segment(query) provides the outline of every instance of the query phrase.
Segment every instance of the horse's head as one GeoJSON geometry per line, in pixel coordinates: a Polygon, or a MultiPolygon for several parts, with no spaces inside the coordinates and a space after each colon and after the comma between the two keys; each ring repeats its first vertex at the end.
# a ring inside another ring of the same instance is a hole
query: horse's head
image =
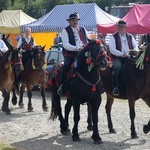
{"type": "Polygon", "coordinates": [[[6,52],[8,56],[8,61],[7,59],[9,66],[10,64],[13,70],[14,70],[16,74],[19,74],[22,70],[23,66],[22,65],[22,54],[21,54],[19,49],[14,48],[11,46],[9,50],[6,52]]]}
{"type": "Polygon", "coordinates": [[[5,43],[9,50],[11,47],[11,43],[9,39],[10,34],[7,35],[7,37],[4,33],[2,36],[2,39],[5,43]]]}
{"type": "Polygon", "coordinates": [[[105,45],[103,45],[103,43],[99,40],[89,40],[89,42],[85,48],[89,49],[88,50],[86,53],[86,58],[87,56],[86,62],[87,64],[91,64],[92,63],[93,65],[98,67],[102,69],[106,68],[108,65],[108,61],[107,57],[108,58],[105,45]]]}
{"type": "Polygon", "coordinates": [[[31,51],[32,57],[34,61],[34,66],[39,74],[42,74],[44,65],[45,65],[45,50],[44,52],[45,45],[44,47],[38,46],[34,46],[36,47],[33,47],[31,51]]]}

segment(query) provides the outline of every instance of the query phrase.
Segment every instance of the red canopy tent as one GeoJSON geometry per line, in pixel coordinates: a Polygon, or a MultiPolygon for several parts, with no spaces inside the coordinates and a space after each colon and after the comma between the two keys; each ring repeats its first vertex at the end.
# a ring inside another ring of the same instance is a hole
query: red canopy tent
{"type": "MultiPolygon", "coordinates": [[[[135,4],[125,17],[121,19],[127,22],[127,32],[134,34],[145,34],[150,33],[150,4],[135,4]]],[[[107,25],[98,25],[98,32],[105,33],[112,33],[116,31],[116,24],[109,24],[107,25]]]]}

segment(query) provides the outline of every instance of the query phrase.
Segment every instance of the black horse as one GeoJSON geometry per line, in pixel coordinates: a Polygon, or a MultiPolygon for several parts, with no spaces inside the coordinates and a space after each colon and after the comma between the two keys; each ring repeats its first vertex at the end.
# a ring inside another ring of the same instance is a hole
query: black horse
{"type": "MultiPolygon", "coordinates": [[[[131,123],[131,138],[136,138],[138,137],[135,129],[134,118],[135,120],[135,101],[141,98],[145,101],[145,102],[150,108],[150,44],[148,44],[145,48],[143,52],[138,58],[137,60],[129,58],[126,60],[121,73],[120,77],[120,95],[118,96],[113,96],[112,93],[112,75],[111,77],[112,69],[108,68],[104,71],[101,74],[103,84],[107,97],[107,102],[105,107],[106,109],[108,124],[108,126],[110,133],[115,133],[115,131],[113,127],[111,116],[111,111],[112,105],[114,101],[114,98],[124,99],[128,99],[131,123]]],[[[150,120],[148,124],[144,126],[143,131],[147,134],[150,130],[150,120]]]]}
{"type": "MultiPolygon", "coordinates": [[[[69,112],[71,107],[70,106],[73,105],[74,115],[74,126],[72,132],[72,137],[73,141],[80,141],[79,135],[78,132],[78,123],[80,119],[80,104],[86,103],[86,102],[90,103],[92,110],[93,132],[92,138],[93,138],[95,144],[99,144],[103,143],[99,135],[97,123],[98,123],[98,111],[101,101],[101,94],[100,96],[102,86],[101,83],[101,78],[99,73],[99,69],[102,68],[106,68],[107,66],[106,52],[103,46],[100,41],[93,40],[88,43],[88,44],[77,56],[74,62],[74,66],[71,70],[70,74],[66,82],[66,95],[70,98],[67,100],[67,104],[69,105],[69,109],[67,109],[67,105],[64,107],[66,108],[65,113],[69,112]]],[[[63,134],[67,134],[69,133],[68,126],[68,120],[66,123],[66,117],[64,120],[61,110],[60,96],[57,93],[57,86],[59,79],[60,70],[58,69],[58,65],[55,65],[51,73],[52,79],[51,77],[52,95],[52,102],[51,117],[49,118],[53,119],[57,117],[58,115],[60,122],[60,126],[62,135],[63,134]]]]}

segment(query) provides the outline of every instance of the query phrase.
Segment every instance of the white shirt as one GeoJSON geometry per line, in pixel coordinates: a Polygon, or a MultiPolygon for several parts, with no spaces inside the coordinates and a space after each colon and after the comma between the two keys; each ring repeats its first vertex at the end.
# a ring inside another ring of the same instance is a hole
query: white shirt
{"type": "MultiPolygon", "coordinates": [[[[73,33],[75,38],[76,46],[70,44],[69,41],[69,37],[67,32],[66,29],[63,29],[61,35],[63,46],[66,50],[71,51],[77,51],[81,46],[82,48],[83,44],[79,36],[79,34],[77,28],[75,28],[71,27],[73,31],[73,33]]],[[[85,30],[86,36],[89,40],[90,38],[86,29],[85,30]]]]}
{"type": "MultiPolygon", "coordinates": [[[[22,38],[23,37],[21,37],[18,42],[17,47],[18,49],[22,44],[22,38]]],[[[31,39],[31,37],[30,35],[28,40],[24,35],[23,38],[24,37],[26,42],[29,43],[31,39]]],[[[34,39],[33,41],[33,46],[36,46],[34,39]]]]}
{"type": "Polygon", "coordinates": [[[0,39],[0,48],[1,52],[5,53],[8,49],[8,48],[3,40],[0,39]]]}
{"type": "MultiPolygon", "coordinates": [[[[121,41],[121,51],[117,50],[116,47],[115,39],[112,34],[111,38],[110,36],[109,44],[109,48],[111,53],[116,56],[123,56],[123,54],[129,54],[129,49],[128,42],[126,36],[126,34],[122,35],[119,34],[121,41]]],[[[133,50],[139,51],[137,50],[139,50],[138,47],[137,43],[133,36],[131,35],[132,36],[132,40],[133,50]]]]}

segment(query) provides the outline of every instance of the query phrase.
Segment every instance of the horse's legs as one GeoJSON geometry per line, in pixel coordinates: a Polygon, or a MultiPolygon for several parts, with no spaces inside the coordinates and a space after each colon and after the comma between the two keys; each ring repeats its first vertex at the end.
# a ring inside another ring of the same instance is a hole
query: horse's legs
{"type": "Polygon", "coordinates": [[[11,113],[9,107],[9,102],[10,92],[8,92],[5,90],[4,89],[3,94],[4,100],[2,106],[2,111],[6,113],[6,115],[10,115],[11,113]]]}
{"type": "Polygon", "coordinates": [[[101,95],[100,97],[96,99],[93,101],[91,101],[92,113],[93,128],[93,132],[92,137],[94,141],[94,144],[102,144],[102,140],[99,135],[98,126],[98,111],[101,101],[101,95]]]}
{"type": "Polygon", "coordinates": [[[131,137],[132,139],[137,138],[138,138],[137,134],[135,130],[135,126],[134,122],[135,116],[135,99],[134,98],[130,98],[128,99],[129,107],[130,115],[131,125],[131,129],[130,127],[131,131],[131,137]]]}
{"type": "Polygon", "coordinates": [[[88,101],[87,106],[87,110],[88,114],[87,121],[88,124],[87,129],[89,130],[93,130],[92,119],[92,110],[91,105],[88,101]]]}
{"type": "Polygon", "coordinates": [[[106,112],[107,116],[108,126],[110,134],[111,133],[116,133],[116,132],[113,127],[111,116],[111,111],[112,105],[114,101],[114,98],[108,95],[107,96],[107,101],[105,107],[106,112]]]}
{"type": "Polygon", "coordinates": [[[69,128],[69,119],[68,119],[70,111],[71,111],[72,104],[72,100],[71,99],[67,99],[67,102],[65,106],[65,121],[68,128],[69,128]]]}
{"type": "Polygon", "coordinates": [[[31,86],[27,86],[27,90],[28,102],[28,110],[29,112],[33,111],[32,102],[31,101],[32,95],[31,86]]]}
{"type": "Polygon", "coordinates": [[[79,141],[81,141],[80,137],[79,139],[78,128],[78,123],[80,119],[80,113],[79,115],[80,109],[80,104],[77,100],[76,98],[74,101],[73,99],[73,103],[74,117],[74,124],[72,132],[72,138],[74,142],[79,141]]]}
{"type": "Polygon", "coordinates": [[[25,90],[25,84],[22,84],[20,90],[20,96],[19,103],[19,107],[22,108],[24,107],[23,99],[23,95],[25,90]]]}
{"type": "Polygon", "coordinates": [[[60,99],[60,95],[57,94],[57,89],[59,89],[55,86],[57,85],[52,85],[51,90],[52,94],[52,98],[51,102],[52,102],[51,108],[51,112],[50,119],[54,120],[55,119],[57,118],[57,115],[60,122],[60,126],[61,132],[63,135],[69,135],[70,133],[70,131],[69,131],[64,118],[63,117],[62,112],[60,99]]]}
{"type": "Polygon", "coordinates": [[[150,120],[147,125],[144,125],[143,130],[143,131],[146,135],[150,130],[150,120]]]}
{"type": "Polygon", "coordinates": [[[17,98],[15,90],[15,88],[13,88],[12,91],[12,99],[11,100],[13,105],[16,105],[17,103],[17,98]]]}
{"type": "Polygon", "coordinates": [[[43,111],[48,111],[48,109],[45,97],[45,90],[44,86],[41,86],[41,91],[42,101],[42,105],[43,111]]]}

